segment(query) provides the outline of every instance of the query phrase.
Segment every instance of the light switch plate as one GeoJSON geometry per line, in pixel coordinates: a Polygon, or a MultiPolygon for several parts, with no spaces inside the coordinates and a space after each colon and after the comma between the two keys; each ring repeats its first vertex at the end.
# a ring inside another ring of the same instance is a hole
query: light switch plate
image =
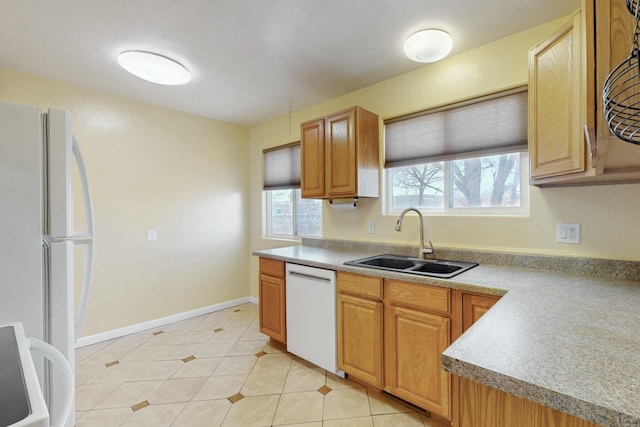
{"type": "Polygon", "coordinates": [[[558,223],[556,225],[556,242],[561,243],[580,244],[580,224],[558,223]]]}
{"type": "Polygon", "coordinates": [[[149,242],[158,240],[157,239],[157,229],[148,229],[147,232],[147,241],[149,242]]]}

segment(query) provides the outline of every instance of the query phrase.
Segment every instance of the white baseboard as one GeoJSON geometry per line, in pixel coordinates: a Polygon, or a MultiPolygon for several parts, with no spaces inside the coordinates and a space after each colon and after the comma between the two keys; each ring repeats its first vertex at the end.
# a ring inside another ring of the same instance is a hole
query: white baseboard
{"type": "Polygon", "coordinates": [[[84,337],[77,340],[75,347],[78,348],[139,332],[183,320],[207,314],[246,303],[258,304],[258,299],[254,297],[244,297],[238,299],[216,304],[185,312],[129,326],[84,337]]]}

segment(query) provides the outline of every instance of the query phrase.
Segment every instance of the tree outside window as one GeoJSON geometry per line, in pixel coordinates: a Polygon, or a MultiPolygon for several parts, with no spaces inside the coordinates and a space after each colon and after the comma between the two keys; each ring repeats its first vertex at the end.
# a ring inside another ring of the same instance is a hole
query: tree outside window
{"type": "Polygon", "coordinates": [[[497,211],[519,209],[523,207],[521,178],[522,164],[526,165],[526,153],[514,152],[495,155],[391,168],[388,169],[389,183],[388,189],[389,197],[389,212],[396,212],[407,207],[416,207],[429,211],[449,211],[474,209],[474,214],[483,209],[492,214],[497,211]]]}

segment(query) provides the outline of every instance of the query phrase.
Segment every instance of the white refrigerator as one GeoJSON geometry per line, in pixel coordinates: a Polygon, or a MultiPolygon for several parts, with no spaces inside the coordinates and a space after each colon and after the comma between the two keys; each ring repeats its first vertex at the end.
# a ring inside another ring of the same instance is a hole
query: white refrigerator
{"type": "MultiPolygon", "coordinates": [[[[38,108],[0,101],[0,325],[18,322],[22,324],[26,336],[38,338],[56,347],[65,357],[73,370],[75,342],[86,312],[93,265],[94,241],[94,229],[91,197],[81,154],[71,130],[71,114],[65,111],[51,109],[46,113],[41,112],[38,108]],[[82,246],[85,270],[77,312],[74,306],[74,257],[78,244],[82,246]],[[73,177],[78,177],[82,189],[85,231],[74,231],[73,177]],[[73,167],[75,157],[77,168],[73,167]]],[[[44,359],[36,357],[34,361],[52,419],[56,419],[61,405],[61,380],[44,359]]],[[[73,409],[66,426],[74,426],[73,409]]]]}

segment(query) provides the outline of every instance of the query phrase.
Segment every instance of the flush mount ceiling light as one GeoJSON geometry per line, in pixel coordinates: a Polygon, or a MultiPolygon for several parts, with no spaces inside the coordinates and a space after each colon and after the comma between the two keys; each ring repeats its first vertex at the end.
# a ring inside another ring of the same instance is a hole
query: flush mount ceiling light
{"type": "Polygon", "coordinates": [[[123,52],[118,56],[118,62],[124,69],[138,77],[151,82],[164,85],[180,85],[188,83],[191,79],[189,71],[181,64],[167,57],[157,54],[149,52],[132,50],[123,52]]]}
{"type": "Polygon", "coordinates": [[[453,46],[453,41],[450,35],[444,31],[436,29],[429,29],[416,32],[407,38],[404,43],[403,49],[406,56],[410,59],[417,62],[426,63],[435,62],[444,58],[449,54],[453,46]]]}

